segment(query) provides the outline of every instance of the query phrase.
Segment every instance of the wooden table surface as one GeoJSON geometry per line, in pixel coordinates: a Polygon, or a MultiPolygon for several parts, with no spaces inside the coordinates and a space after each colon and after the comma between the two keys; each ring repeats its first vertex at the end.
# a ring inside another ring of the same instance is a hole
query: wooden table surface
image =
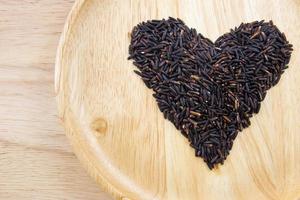
{"type": "Polygon", "coordinates": [[[74,155],[57,116],[57,108],[54,95],[54,61],[59,38],[67,15],[74,1],[68,0],[0,0],[0,120],[0,199],[14,200],[19,199],[25,200],[62,199],[68,199],[106,200],[111,198],[100,189],[86,173],[74,155]]]}

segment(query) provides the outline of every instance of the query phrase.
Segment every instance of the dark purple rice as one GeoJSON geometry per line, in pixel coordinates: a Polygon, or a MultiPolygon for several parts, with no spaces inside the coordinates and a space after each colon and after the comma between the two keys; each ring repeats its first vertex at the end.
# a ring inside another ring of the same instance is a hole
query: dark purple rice
{"type": "Polygon", "coordinates": [[[289,62],[293,46],[287,42],[285,35],[271,22],[257,21],[250,23],[244,23],[218,38],[215,43],[197,33],[195,29],[187,27],[182,20],[169,17],[169,19],[155,20],[139,23],[133,30],[131,34],[131,43],[129,47],[129,58],[134,60],[133,64],[140,70],[134,70],[142,79],[148,88],[152,88],[158,105],[165,118],[171,121],[189,141],[191,146],[195,149],[195,155],[202,157],[211,170],[218,163],[223,164],[231,149],[238,132],[250,125],[250,117],[259,112],[261,104],[266,95],[266,91],[278,83],[289,62]]]}

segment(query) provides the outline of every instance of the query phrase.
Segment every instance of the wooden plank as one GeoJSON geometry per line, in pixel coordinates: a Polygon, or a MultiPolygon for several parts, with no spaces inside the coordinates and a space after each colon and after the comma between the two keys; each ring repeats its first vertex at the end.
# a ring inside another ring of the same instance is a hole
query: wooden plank
{"type": "Polygon", "coordinates": [[[24,1],[14,0],[0,0],[0,120],[0,199],[29,199],[79,199],[111,199],[108,195],[101,191],[97,185],[92,181],[73,154],[57,115],[57,108],[54,96],[54,65],[56,50],[61,32],[68,13],[74,2],[73,0],[28,0],[24,1]]]}

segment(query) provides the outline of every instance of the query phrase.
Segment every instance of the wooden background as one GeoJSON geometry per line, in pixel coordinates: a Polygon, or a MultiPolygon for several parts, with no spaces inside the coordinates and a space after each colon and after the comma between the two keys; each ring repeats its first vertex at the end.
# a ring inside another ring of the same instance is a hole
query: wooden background
{"type": "Polygon", "coordinates": [[[74,2],[73,0],[0,0],[0,199],[19,200],[69,199],[106,200],[111,198],[102,192],[99,188],[87,174],[81,166],[72,151],[57,117],[57,108],[55,100],[53,83],[55,54],[61,32],[68,13],[74,2]]]}
{"type": "MultiPolygon", "coordinates": [[[[55,54],[61,32],[67,15],[75,0],[0,0],[0,199],[19,200],[67,199],[106,200],[110,199],[87,175],[72,152],[70,145],[66,138],[62,127],[59,123],[53,83],[55,54]]],[[[284,76],[283,82],[288,82],[292,76],[294,82],[299,82],[297,77],[293,75],[299,73],[297,69],[299,61],[298,55],[299,49],[299,32],[292,32],[289,36],[296,41],[294,54],[293,65],[284,76]]],[[[282,82],[275,92],[275,88],[268,96],[272,103],[265,107],[265,112],[274,108],[277,100],[282,98],[278,90],[284,86],[282,82]]],[[[212,26],[203,26],[213,40],[220,33],[216,29],[218,20],[222,20],[222,15],[211,21],[212,26]]],[[[282,6],[281,1],[273,1],[270,6],[295,15],[296,9],[290,10],[287,6],[282,6]]],[[[265,14],[280,18],[280,14],[267,12],[270,1],[264,1],[263,4],[266,11],[255,17],[259,18],[265,14]]],[[[228,11],[223,1],[224,13],[228,12],[233,19],[238,18],[239,4],[235,4],[234,12],[228,11]]],[[[212,7],[207,7],[204,20],[209,19],[213,11],[212,7]]],[[[288,26],[289,18],[281,18],[281,26],[288,26]]],[[[300,7],[300,0],[289,1],[295,6],[300,7]]],[[[300,87],[293,85],[283,96],[291,90],[296,91],[300,87]]],[[[298,96],[291,102],[300,104],[298,96]]],[[[290,124],[298,119],[288,120],[282,117],[290,124]]],[[[255,4],[249,11],[255,12],[255,4]]],[[[297,113],[297,110],[292,110],[292,113],[297,113]]],[[[285,107],[290,106],[285,102],[285,107]]],[[[196,24],[188,24],[192,27],[196,24]]],[[[257,122],[262,118],[258,117],[257,122]]],[[[178,138],[182,137],[177,133],[178,138]]],[[[258,0],[254,2],[262,2],[258,0]]]]}

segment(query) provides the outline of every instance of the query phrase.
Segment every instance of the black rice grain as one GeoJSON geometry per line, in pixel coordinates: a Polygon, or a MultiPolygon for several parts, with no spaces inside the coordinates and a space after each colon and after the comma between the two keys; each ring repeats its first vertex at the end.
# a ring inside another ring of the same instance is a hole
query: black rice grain
{"type": "Polygon", "coordinates": [[[153,89],[158,106],[165,118],[171,121],[189,141],[191,146],[195,149],[195,155],[202,157],[211,170],[218,163],[223,164],[231,149],[238,132],[250,125],[250,118],[254,113],[258,113],[267,90],[278,83],[289,62],[292,50],[292,46],[285,37],[272,22],[257,21],[250,23],[244,23],[218,38],[214,43],[197,33],[195,29],[188,28],[181,19],[168,18],[170,19],[155,20],[143,22],[134,27],[131,36],[131,43],[129,47],[129,59],[133,59],[139,71],[135,71],[149,88],[153,89]]]}

